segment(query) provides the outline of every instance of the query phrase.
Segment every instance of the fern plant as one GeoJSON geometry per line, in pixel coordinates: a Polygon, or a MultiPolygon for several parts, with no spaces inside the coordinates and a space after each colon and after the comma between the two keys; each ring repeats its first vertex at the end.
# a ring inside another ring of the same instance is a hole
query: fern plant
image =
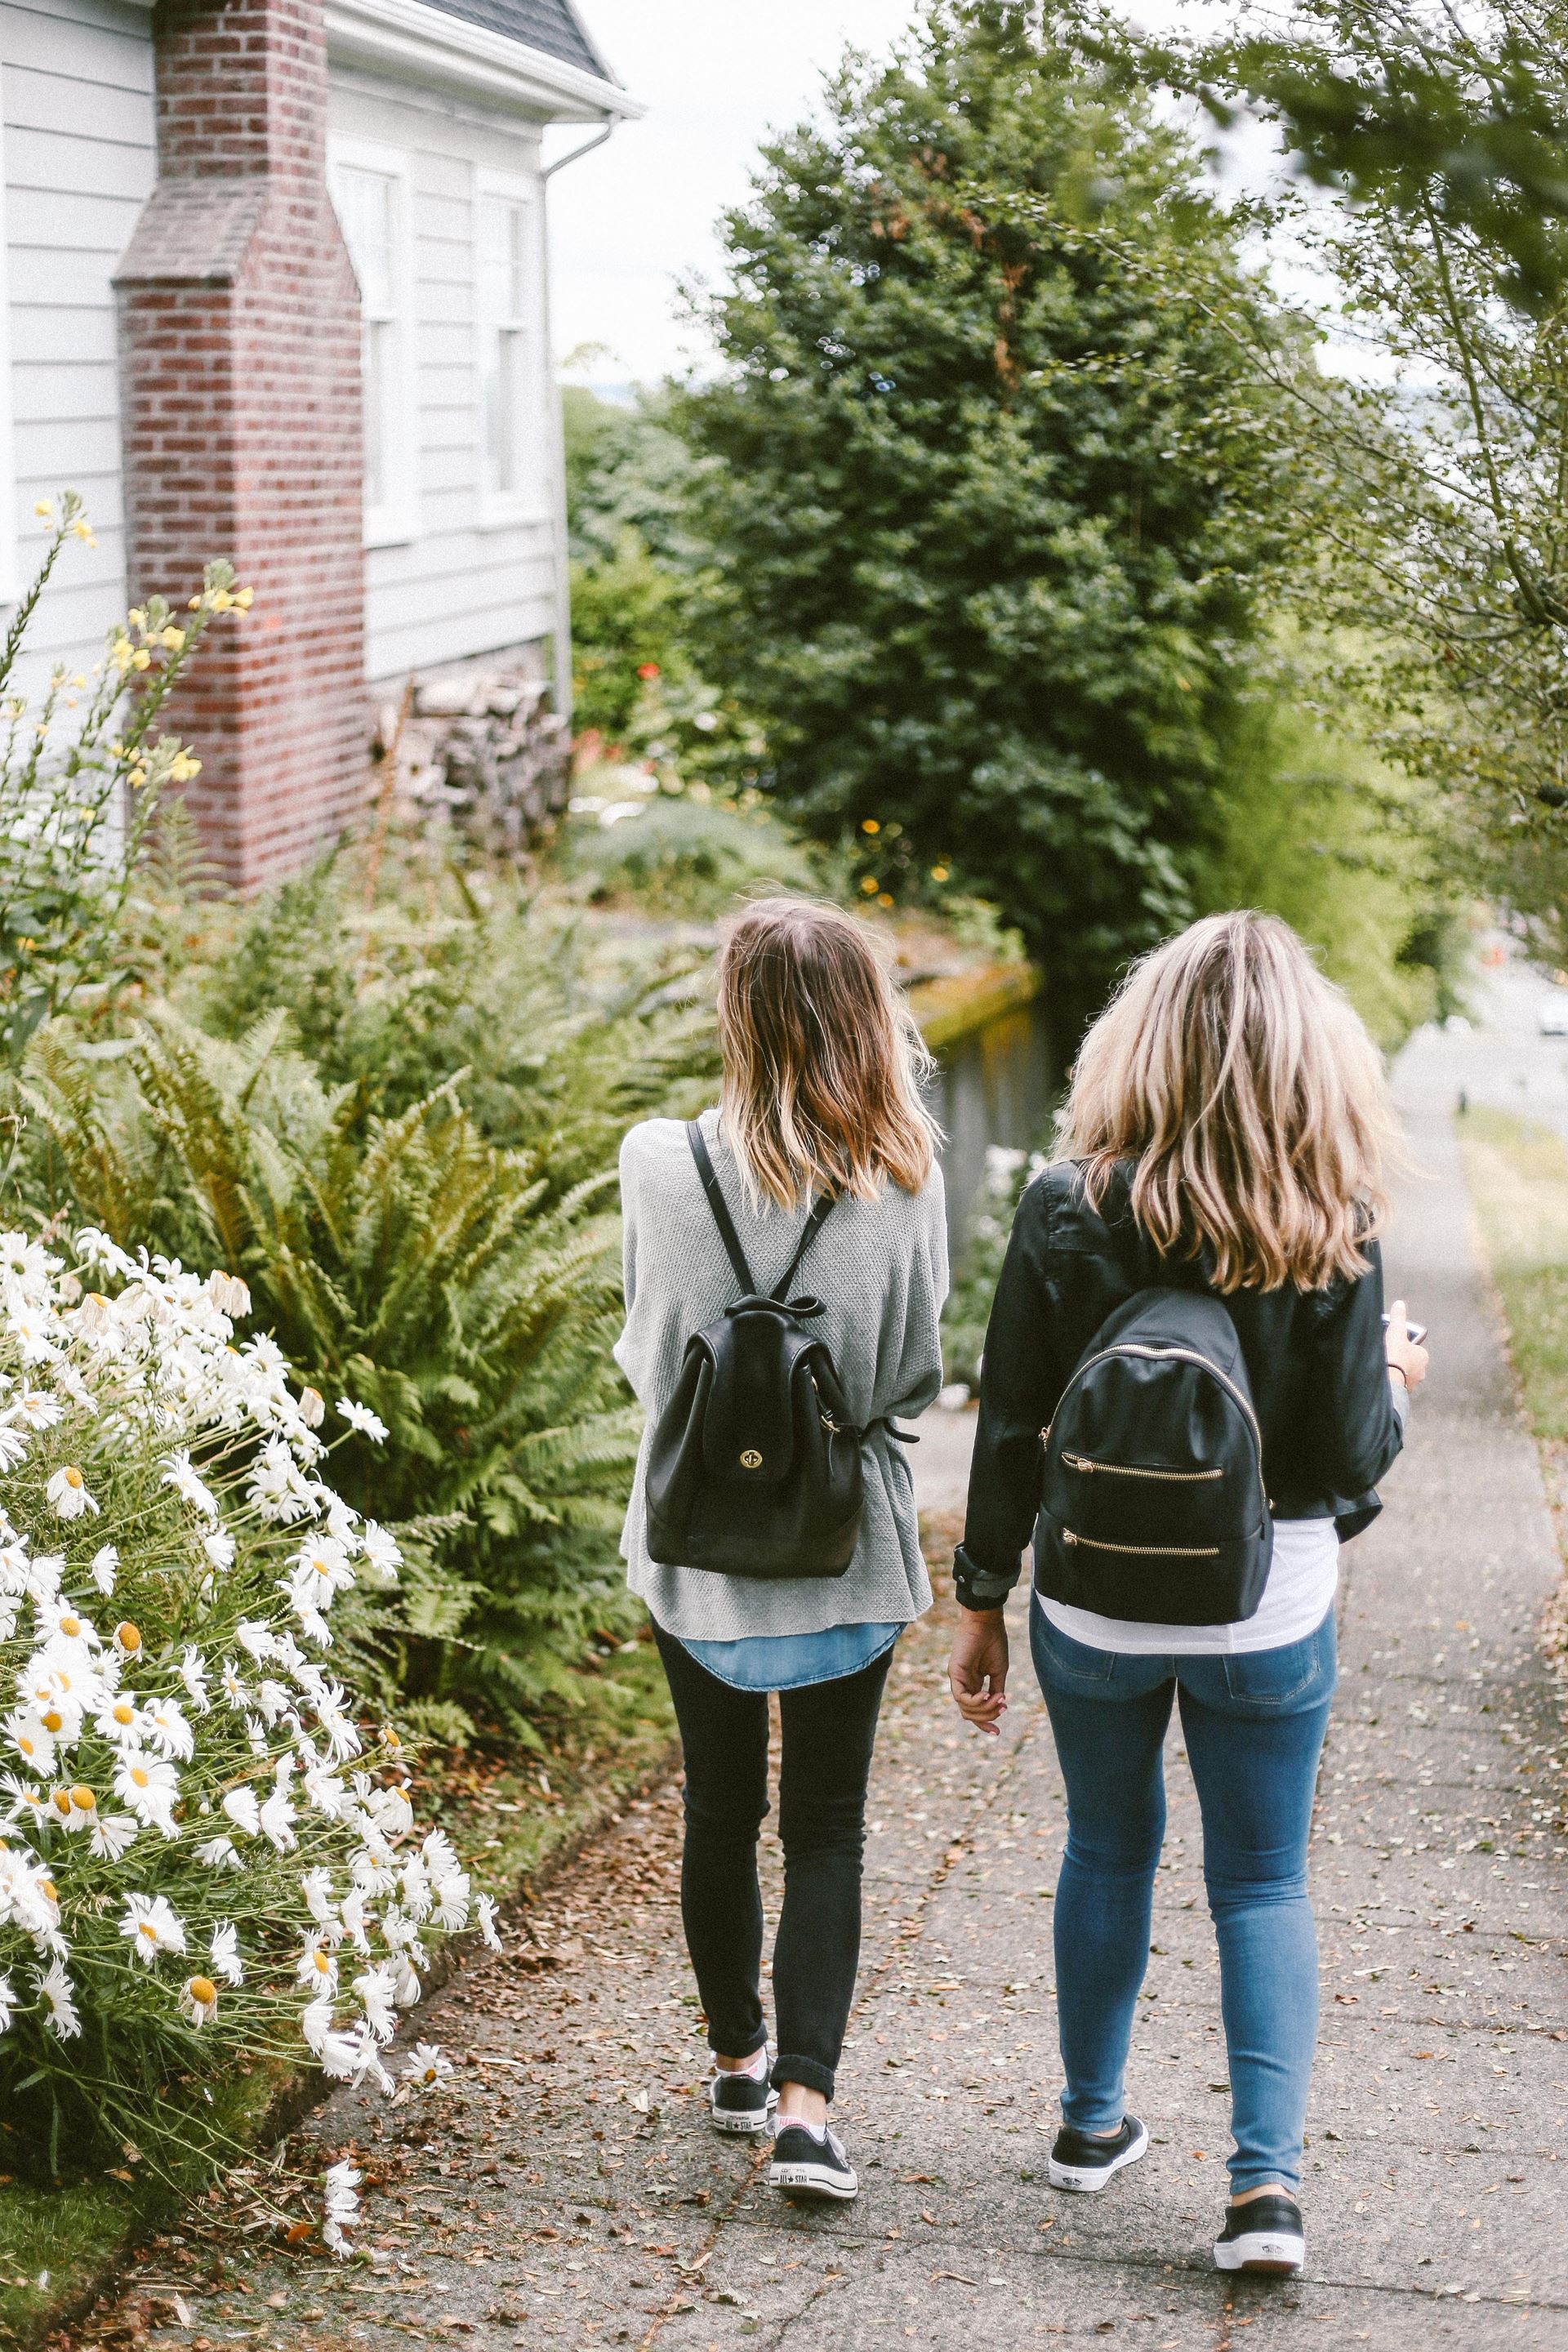
{"type": "Polygon", "coordinates": [[[37,1040],[22,1092],[37,1130],[32,1163],[44,1206],[68,1204],[129,1248],[147,1243],[188,1263],[220,1262],[247,1279],[256,1316],[329,1405],[346,1393],[374,1409],[390,1434],[382,1447],[353,1435],[335,1457],[340,1490],[361,1509],[397,1527],[408,1560],[401,1591],[361,1600],[344,1635],[361,1677],[406,1695],[405,1717],[450,1736],[482,1711],[528,1738],[531,1710],[571,1689],[566,1672],[594,1630],[623,1616],[616,1539],[637,1429],[610,1355],[620,1304],[612,1167],[562,1188],[538,1150],[497,1145],[462,1103],[456,1076],[392,1115],[371,1105],[364,1079],[330,1083],[299,1048],[288,1013],[274,1011],[234,1039],[215,1038],[167,1009],[141,1021],[120,1048],[91,1045],[57,1023],[37,1040]]]}

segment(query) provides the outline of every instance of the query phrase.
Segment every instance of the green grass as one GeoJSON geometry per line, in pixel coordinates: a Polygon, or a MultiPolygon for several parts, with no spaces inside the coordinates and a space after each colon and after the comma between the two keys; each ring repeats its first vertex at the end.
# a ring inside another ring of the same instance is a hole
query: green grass
{"type": "Polygon", "coordinates": [[[1479,1108],[1462,1114],[1458,1126],[1474,1208],[1509,1329],[1511,1350],[1528,1420],[1538,1441],[1549,1448],[1568,1444],[1568,1144],[1554,1133],[1504,1112],[1479,1108]]]}
{"type": "MultiPolygon", "coordinates": [[[[626,1800],[663,1769],[670,1754],[675,1727],[662,1670],[651,1641],[639,1641],[613,1655],[599,1671],[573,1677],[576,1706],[554,1717],[542,1754],[512,1759],[498,1769],[479,1754],[458,1759],[450,1772],[419,1790],[421,1817],[438,1814],[458,1843],[479,1886],[522,1899],[524,1918],[529,1888],[569,1858],[626,1800]]],[[[153,2178],[128,2160],[124,2179],[101,2176],[53,2188],[6,2177],[4,2130],[0,2120],[0,2347],[30,2347],[61,2326],[109,2279],[130,2246],[164,2221],[204,2185],[203,2176],[153,2178]]],[[[305,2076],[258,2068],[226,2096],[223,2120],[234,2141],[254,2147],[271,2118],[290,2117],[310,2100],[305,2076]]]]}

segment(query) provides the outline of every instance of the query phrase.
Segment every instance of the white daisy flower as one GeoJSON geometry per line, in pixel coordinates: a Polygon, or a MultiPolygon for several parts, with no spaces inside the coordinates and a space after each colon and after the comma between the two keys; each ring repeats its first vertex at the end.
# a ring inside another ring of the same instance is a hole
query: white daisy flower
{"type": "Polygon", "coordinates": [[[347,2233],[360,2220],[360,2200],[357,2192],[363,2175],[345,2159],[328,2168],[324,2176],[323,2241],[339,2257],[345,2257],[353,2251],[347,2233]]]}
{"type": "Polygon", "coordinates": [[[163,1483],[174,1488],[189,1506],[215,1521],[218,1518],[218,1507],[215,1497],[193,1467],[187,1449],[177,1449],[163,1462],[163,1483]]]}
{"type": "Polygon", "coordinates": [[[189,1760],[195,1752],[195,1735],[176,1701],[168,1696],[149,1701],[142,1712],[147,1736],[165,1757],[189,1760]]]}
{"type": "Polygon", "coordinates": [[[294,1851],[300,1842],[291,1825],[296,1817],[296,1810],[283,1787],[279,1784],[259,1808],[259,1825],[262,1832],[279,1853],[294,1851]]]}
{"type": "Polygon", "coordinates": [[[300,2013],[300,2027],[303,2037],[313,2054],[320,2058],[333,2024],[333,2001],[331,1993],[325,1993],[310,2002],[300,2013]]]}
{"type": "Polygon", "coordinates": [[[499,1954],[504,1948],[496,1924],[498,1906],[494,1898],[485,1893],[476,1896],[475,1908],[478,1915],[479,1932],[485,1944],[499,1954]]]}
{"type": "Polygon", "coordinates": [[[96,1857],[118,1863],[139,1834],[139,1826],[135,1819],[127,1814],[106,1815],[98,1811],[94,1815],[90,1827],[89,1848],[96,1857]]]}
{"type": "Polygon", "coordinates": [[[55,1738],[34,1708],[19,1708],[5,1717],[3,1728],[6,1739],[26,1769],[44,1778],[53,1773],[56,1757],[55,1738]]]}
{"type": "Polygon", "coordinates": [[[47,1971],[34,1970],[33,1974],[37,1991],[45,2005],[48,2028],[62,2041],[76,2037],[81,2032],[80,2020],[74,2002],[73,1988],[61,1960],[57,1957],[47,1971]]]}
{"type": "Polygon", "coordinates": [[[300,1882],[310,1916],[321,1928],[331,1928],[336,1923],[333,1904],[333,1884],[331,1872],[324,1867],[316,1867],[303,1874],[300,1882]]]}
{"type": "Polygon", "coordinates": [[[55,1426],[63,1416],[63,1408],[57,1397],[47,1391],[35,1389],[25,1384],[6,1409],[6,1419],[17,1421],[35,1433],[44,1433],[55,1426]]]}
{"type": "Polygon", "coordinates": [[[335,1995],[338,1979],[336,1958],[321,1933],[311,1932],[306,1936],[296,1967],[296,1981],[301,1987],[311,1990],[319,1998],[335,1995]]]}
{"type": "Polygon", "coordinates": [[[207,1295],[219,1312],[233,1318],[247,1317],[251,1310],[251,1297],[247,1286],[242,1278],[215,1269],[208,1276],[205,1286],[207,1295]]]}
{"type": "Polygon", "coordinates": [[[437,2045],[418,2041],[408,2054],[407,2062],[401,2071],[405,2081],[433,2087],[454,2072],[452,2063],[437,2045]]]}
{"type": "Polygon", "coordinates": [[[232,1923],[224,1920],[215,1927],[209,1948],[213,1972],[233,1987],[238,1987],[244,1980],[244,1970],[238,1949],[237,1930],[232,1923]]]}
{"type": "Polygon", "coordinates": [[[364,2011],[368,2025],[382,2042],[390,2041],[395,2030],[396,1979],[387,1963],[377,1963],[353,1979],[353,1990],[364,2011]]]}
{"type": "Polygon", "coordinates": [[[102,1595],[109,1596],[114,1591],[119,1561],[118,1549],[111,1543],[100,1548],[93,1557],[89,1570],[94,1585],[102,1595]]]}
{"type": "Polygon", "coordinates": [[[46,1498],[60,1520],[72,1521],[87,1514],[99,1515],[100,1506],[88,1488],[81,1470],[76,1465],[67,1465],[53,1474],[46,1485],[46,1498]]]}
{"type": "Polygon", "coordinates": [[[206,1689],[207,1667],[200,1650],[193,1643],[184,1647],[178,1671],[191,1702],[201,1714],[211,1712],[211,1701],[206,1689]]]}
{"type": "Polygon", "coordinates": [[[198,1973],[189,1978],[181,1991],[178,2003],[181,2011],[190,2023],[198,2028],[211,2021],[216,2015],[219,1996],[216,1983],[206,1975],[198,1973]]]}
{"type": "Polygon", "coordinates": [[[300,1418],[308,1429],[313,1430],[321,1427],[325,1414],[325,1402],[320,1391],[310,1385],[304,1385],[300,1390],[296,1409],[300,1418]]]}
{"type": "Polygon", "coordinates": [[[8,1472],[16,1467],[26,1457],[29,1449],[29,1439],[23,1431],[4,1421],[0,1421],[0,1473],[8,1472]]]}
{"type": "Polygon", "coordinates": [[[388,1434],[387,1426],[374,1412],[363,1404],[346,1398],[339,1398],[336,1411],[352,1429],[377,1444],[384,1443],[388,1434]]]}
{"type": "Polygon", "coordinates": [[[233,1537],[221,1528],[205,1533],[202,1538],[203,1549],[214,1570],[225,1571],[233,1566],[236,1556],[236,1546],[233,1537]]]}
{"type": "Polygon", "coordinates": [[[349,2078],[353,2087],[359,2087],[368,2079],[387,2096],[395,2093],[395,2084],[383,2063],[379,2046],[368,2025],[363,2024],[354,2030],[355,2058],[353,2071],[349,2078]]]}
{"type": "Polygon", "coordinates": [[[367,1930],[366,1897],[363,1888],[355,1885],[345,1896],[340,1908],[339,1917],[343,1934],[363,1956],[369,1958],[370,1950],[367,1930]]]}
{"type": "Polygon", "coordinates": [[[179,1793],[179,1777],[173,1763],[140,1751],[121,1754],[114,1769],[115,1793],[142,1825],[157,1827],[166,1838],[174,1838],[177,1833],[172,1812],[179,1793]]]}
{"type": "Polygon", "coordinates": [[[245,1834],[254,1837],[260,1832],[260,1804],[254,1789],[246,1784],[226,1792],[222,1801],[222,1811],[245,1834]]]}
{"type": "Polygon", "coordinates": [[[132,1893],[124,1895],[125,1914],[119,1931],[129,1941],[139,1958],[149,1966],[160,1951],[184,1952],[186,1948],[185,1928],[163,1895],[151,1896],[132,1893]]]}
{"type": "Polygon", "coordinates": [[[361,1537],[365,1561],[383,1587],[394,1583],[403,1558],[399,1546],[390,1534],[373,1520],[366,1520],[361,1537]]]}
{"type": "Polygon", "coordinates": [[[0,1974],[0,2036],[9,2028],[11,2011],[18,2003],[18,1997],[13,1990],[8,1974],[0,1974]]]}
{"type": "Polygon", "coordinates": [[[469,1879],[465,1872],[441,1881],[437,1890],[437,1899],[430,1915],[433,1925],[449,1932],[459,1932],[467,1927],[469,1910],[469,1879]]]}
{"type": "Polygon", "coordinates": [[[226,1835],[220,1834],[199,1844],[195,1850],[195,1859],[205,1867],[238,1873],[244,1869],[243,1859],[232,1841],[226,1835]]]}

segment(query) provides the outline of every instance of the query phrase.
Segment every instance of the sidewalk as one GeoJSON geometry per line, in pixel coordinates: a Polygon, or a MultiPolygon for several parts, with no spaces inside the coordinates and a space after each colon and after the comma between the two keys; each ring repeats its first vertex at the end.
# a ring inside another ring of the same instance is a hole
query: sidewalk
{"type": "MultiPolygon", "coordinates": [[[[1321,2054],[1304,2179],[1311,2275],[1300,2284],[1220,2281],[1206,2252],[1222,2208],[1227,2105],[1212,1937],[1203,1900],[1196,1809],[1173,1731],[1171,1822],[1130,2094],[1155,2136],[1150,2159],[1098,2200],[1057,2196],[1043,2181],[1057,2084],[1049,1930],[1063,1809],[1042,1708],[1021,1671],[1004,1738],[992,1746],[961,1732],[940,1687],[941,1625],[900,1644],[874,1785],[865,1958],[838,2116],[865,2183],[857,2207],[821,2216],[795,2214],[768,2195],[746,2154],[702,2126],[702,2053],[679,1929],[674,1798],[637,1806],[548,1900],[506,1958],[470,1967],[419,2021],[461,2062],[447,2093],[390,2115],[377,2100],[338,2096],[310,2120],[319,2149],[355,2156],[375,2180],[362,2236],[395,2265],[379,2276],[265,2250],[200,2224],[146,2256],[143,2288],[74,2336],[75,2347],[141,2342],[376,2347],[419,2343],[728,2352],[743,2340],[794,2352],[1114,2338],[1160,2352],[1426,2345],[1560,2352],[1568,2340],[1568,1854],[1555,1696],[1532,1635],[1557,1567],[1532,1448],[1518,1422],[1446,1119],[1453,1091],[1439,1039],[1408,1057],[1401,1079],[1421,1174],[1408,1189],[1391,1273],[1432,1326],[1436,1365],[1380,1526],[1346,1553],[1341,1696],[1325,1761],[1314,1857],[1324,1977],[1321,2054]]],[[[243,2183],[224,2202],[228,2227],[244,2218],[243,2183]]]]}

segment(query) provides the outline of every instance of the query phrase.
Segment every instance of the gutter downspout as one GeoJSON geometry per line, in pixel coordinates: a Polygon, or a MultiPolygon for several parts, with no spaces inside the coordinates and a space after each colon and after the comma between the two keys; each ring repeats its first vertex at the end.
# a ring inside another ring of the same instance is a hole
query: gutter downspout
{"type": "MultiPolygon", "coordinates": [[[[553,698],[556,713],[570,726],[573,709],[573,688],[568,526],[564,467],[563,424],[560,404],[557,399],[553,457],[555,522],[559,553],[555,588],[552,656],[553,698]]],[[[599,131],[540,172],[542,192],[556,173],[608,142],[616,125],[617,117],[607,114],[599,131]]],[[[548,221],[542,217],[544,248],[545,351],[552,352],[550,299],[551,278],[548,247],[548,221]]],[[[542,216],[548,210],[542,200],[542,216]]]]}

